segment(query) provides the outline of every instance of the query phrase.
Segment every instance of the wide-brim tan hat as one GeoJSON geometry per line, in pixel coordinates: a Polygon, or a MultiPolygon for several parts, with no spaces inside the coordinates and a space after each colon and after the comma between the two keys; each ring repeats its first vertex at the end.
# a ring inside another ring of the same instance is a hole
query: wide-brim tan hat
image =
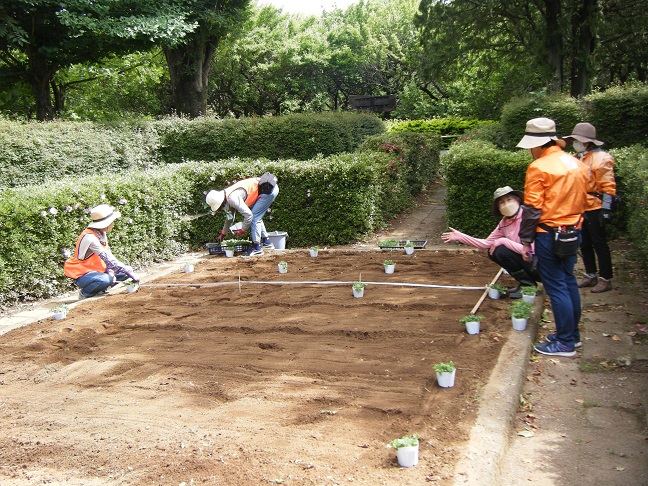
{"type": "Polygon", "coordinates": [[[92,222],[88,226],[89,228],[100,229],[105,229],[118,218],[121,216],[121,212],[115,211],[113,207],[107,204],[103,204],[98,206],[97,206],[91,210],[91,216],[92,222]]]}
{"type": "Polygon", "coordinates": [[[597,146],[601,146],[605,143],[596,139],[596,128],[592,124],[585,122],[576,124],[571,134],[563,137],[565,139],[575,139],[583,143],[592,143],[597,146]]]}
{"type": "Polygon", "coordinates": [[[206,196],[206,202],[210,207],[213,212],[218,211],[223,203],[225,198],[225,193],[222,189],[221,191],[210,190],[206,196]]]}
{"type": "Polygon", "coordinates": [[[517,145],[518,148],[529,149],[539,147],[553,140],[562,148],[566,147],[566,142],[558,137],[556,131],[556,126],[554,121],[548,118],[541,117],[529,120],[526,125],[525,135],[517,145]]]}
{"type": "Polygon", "coordinates": [[[498,202],[499,198],[510,194],[519,197],[521,204],[524,200],[524,193],[521,191],[512,189],[510,186],[505,186],[495,190],[493,197],[493,203],[492,212],[495,217],[503,217],[499,210],[499,206],[498,202]]]}

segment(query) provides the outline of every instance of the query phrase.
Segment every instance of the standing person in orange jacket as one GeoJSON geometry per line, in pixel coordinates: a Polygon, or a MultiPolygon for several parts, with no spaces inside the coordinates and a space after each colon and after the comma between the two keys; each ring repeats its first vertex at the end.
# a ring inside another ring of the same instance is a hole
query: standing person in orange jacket
{"type": "Polygon", "coordinates": [[[139,277],[131,267],[119,261],[112,253],[108,245],[107,233],[113,229],[115,220],[122,215],[107,204],[103,204],[91,209],[91,222],[78,238],[73,256],[67,259],[64,265],[65,275],[73,279],[80,288],[79,293],[79,299],[95,296],[121,281],[131,278],[135,282],[139,281],[139,277]]]}
{"type": "Polygon", "coordinates": [[[581,304],[578,283],[574,273],[574,269],[580,236],[580,229],[587,198],[588,169],[582,162],[562,150],[567,143],[557,137],[555,122],[547,118],[536,118],[527,122],[525,134],[516,147],[528,149],[534,160],[527,168],[524,195],[524,209],[519,235],[524,247],[523,258],[527,261],[531,260],[530,252],[532,242],[538,259],[538,269],[545,290],[550,299],[557,333],[546,335],[547,343],[539,343],[534,346],[535,350],[543,354],[568,357],[575,356],[575,348],[581,345],[578,327],[581,314],[581,304]]]}
{"type": "Polygon", "coordinates": [[[265,225],[262,219],[279,192],[276,176],[266,171],[261,177],[244,179],[220,191],[210,190],[206,196],[206,202],[214,213],[221,208],[226,214],[226,220],[218,238],[219,243],[223,239],[230,227],[236,212],[240,213],[243,217],[243,223],[241,228],[234,231],[234,235],[242,236],[249,227],[251,235],[252,247],[247,251],[245,256],[252,256],[263,255],[265,249],[272,250],[274,247],[268,236],[265,225]]]}
{"type": "Polygon", "coordinates": [[[577,123],[570,135],[564,137],[567,141],[571,140],[578,157],[589,169],[588,195],[583,225],[581,249],[586,275],[579,283],[579,287],[593,287],[589,292],[598,293],[612,290],[611,280],[613,276],[611,253],[607,241],[605,226],[611,216],[612,202],[613,198],[616,194],[616,185],[614,173],[614,158],[599,147],[605,142],[597,140],[595,127],[589,123],[577,123]],[[597,279],[597,258],[600,273],[597,279]]]}

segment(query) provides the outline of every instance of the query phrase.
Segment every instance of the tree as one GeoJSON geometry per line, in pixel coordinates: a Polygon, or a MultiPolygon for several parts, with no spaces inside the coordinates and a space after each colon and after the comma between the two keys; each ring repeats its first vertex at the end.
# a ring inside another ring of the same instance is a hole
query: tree
{"type": "Polygon", "coordinates": [[[109,54],[120,54],[151,46],[162,40],[171,43],[177,42],[196,26],[186,21],[184,16],[172,1],[137,2],[133,0],[98,0],[91,2],[80,0],[4,0],[0,5],[0,18],[5,19],[0,30],[0,58],[4,64],[4,75],[14,80],[21,79],[30,84],[35,101],[37,120],[53,119],[55,112],[52,102],[52,80],[61,67],[84,62],[95,62],[109,54]]]}

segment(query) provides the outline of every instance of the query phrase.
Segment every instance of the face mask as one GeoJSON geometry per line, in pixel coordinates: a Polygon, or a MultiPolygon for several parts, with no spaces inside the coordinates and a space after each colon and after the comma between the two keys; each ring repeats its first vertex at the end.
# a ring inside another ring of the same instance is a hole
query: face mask
{"type": "Polygon", "coordinates": [[[587,146],[581,142],[577,140],[574,140],[572,145],[573,145],[574,150],[578,153],[586,152],[587,146]]]}
{"type": "Polygon", "coordinates": [[[511,217],[517,214],[520,206],[518,202],[514,201],[506,201],[499,205],[499,210],[502,215],[507,217],[511,217]]]}

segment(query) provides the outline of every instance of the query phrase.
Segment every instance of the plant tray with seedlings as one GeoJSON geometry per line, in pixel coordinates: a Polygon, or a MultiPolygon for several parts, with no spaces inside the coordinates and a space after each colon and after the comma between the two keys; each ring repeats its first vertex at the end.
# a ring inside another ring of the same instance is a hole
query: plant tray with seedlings
{"type": "Polygon", "coordinates": [[[210,255],[224,254],[226,248],[233,248],[235,252],[244,252],[248,250],[251,246],[252,242],[248,240],[226,240],[222,243],[206,243],[206,246],[209,251],[210,255]],[[230,243],[225,245],[225,242],[230,243]]]}
{"type": "Polygon", "coordinates": [[[380,241],[378,244],[379,247],[384,250],[397,249],[404,249],[408,242],[413,244],[415,249],[420,249],[425,248],[428,240],[397,240],[388,240],[380,241]]]}

